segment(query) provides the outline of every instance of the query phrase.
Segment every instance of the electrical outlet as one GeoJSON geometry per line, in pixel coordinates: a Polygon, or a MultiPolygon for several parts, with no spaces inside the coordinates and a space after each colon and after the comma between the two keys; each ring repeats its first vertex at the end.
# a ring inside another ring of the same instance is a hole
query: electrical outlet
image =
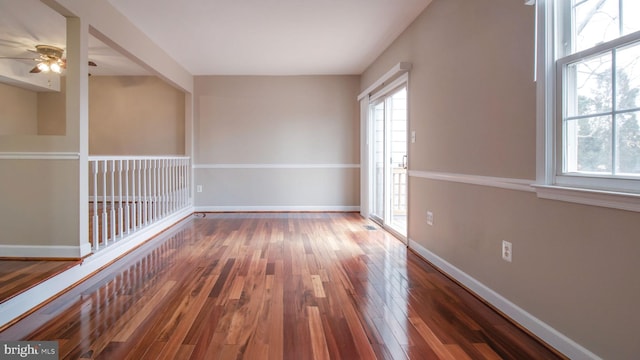
{"type": "Polygon", "coordinates": [[[431,211],[427,211],[426,218],[427,216],[427,224],[431,226],[433,226],[434,222],[434,216],[432,212],[431,211]]]}
{"type": "Polygon", "coordinates": [[[201,185],[197,185],[196,190],[199,194],[200,193],[203,191],[203,186],[201,185]]]}
{"type": "Polygon", "coordinates": [[[508,262],[512,262],[512,251],[513,253],[512,247],[512,243],[507,241],[503,241],[502,244],[502,259],[508,262]]]}

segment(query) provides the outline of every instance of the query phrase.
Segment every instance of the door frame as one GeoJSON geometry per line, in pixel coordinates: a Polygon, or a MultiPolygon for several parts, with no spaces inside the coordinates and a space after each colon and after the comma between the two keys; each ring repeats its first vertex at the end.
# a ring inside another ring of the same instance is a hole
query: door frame
{"type": "MultiPolygon", "coordinates": [[[[399,63],[382,78],[377,81],[373,86],[377,84],[376,88],[369,88],[357,98],[361,101],[361,139],[365,141],[361,141],[361,215],[366,218],[371,218],[373,204],[372,202],[374,189],[371,182],[375,180],[374,173],[375,169],[373,158],[374,127],[372,125],[373,117],[371,112],[372,104],[376,103],[379,99],[391,94],[395,90],[401,87],[406,87],[407,95],[407,116],[406,120],[407,126],[406,137],[408,161],[410,164],[409,143],[410,138],[409,93],[409,80],[408,71],[411,65],[407,63],[399,63]]],[[[408,169],[407,170],[407,221],[406,236],[400,233],[391,227],[384,224],[384,219],[380,225],[399,239],[408,244],[408,234],[410,195],[408,169]]]]}

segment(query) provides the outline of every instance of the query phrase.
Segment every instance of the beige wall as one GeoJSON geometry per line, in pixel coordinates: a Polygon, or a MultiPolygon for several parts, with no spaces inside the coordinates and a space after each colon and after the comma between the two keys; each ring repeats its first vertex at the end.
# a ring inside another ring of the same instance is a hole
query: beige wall
{"type": "Polygon", "coordinates": [[[66,82],[64,77],[61,77],[60,87],[60,91],[52,92],[38,92],[38,135],[65,135],[66,131],[66,82]]]}
{"type": "MultiPolygon", "coordinates": [[[[0,211],[0,245],[36,246],[34,253],[28,252],[32,257],[80,257],[80,251],[74,248],[78,246],[78,233],[79,221],[78,216],[69,216],[77,212],[79,193],[63,191],[65,188],[78,188],[78,162],[73,160],[22,159],[8,160],[0,160],[0,197],[2,204],[0,211]],[[59,247],[69,248],[60,252],[59,247]]],[[[6,256],[9,251],[0,256],[6,256]]]]}
{"type": "Polygon", "coordinates": [[[65,124],[66,120],[65,105],[65,82],[63,77],[60,83],[60,91],[34,91],[6,84],[0,83],[0,135],[65,135],[65,124]]]}
{"type": "MultiPolygon", "coordinates": [[[[90,154],[95,155],[183,155],[185,151],[185,97],[183,92],[171,86],[159,78],[151,76],[127,76],[111,77],[102,76],[89,78],[90,154]]],[[[65,82],[63,77],[60,92],[36,92],[0,83],[0,104],[2,109],[0,125],[0,134],[65,135],[65,82]]]]}
{"type": "Polygon", "coordinates": [[[157,77],[149,76],[96,76],[89,79],[89,151],[91,155],[185,155],[185,94],[157,77]]]}
{"type": "Polygon", "coordinates": [[[36,92],[6,84],[0,83],[0,136],[11,134],[37,134],[37,108],[38,98],[36,92]]]}
{"type": "Polygon", "coordinates": [[[353,165],[359,163],[359,113],[355,98],[358,92],[359,76],[208,76],[195,79],[195,164],[199,166],[195,173],[195,183],[203,186],[203,193],[196,193],[196,205],[202,207],[246,208],[259,206],[263,209],[301,208],[310,207],[354,209],[359,203],[359,169],[353,165]]]}
{"type": "MultiPolygon", "coordinates": [[[[534,193],[429,179],[414,175],[410,179],[409,236],[413,243],[435,254],[595,354],[608,359],[632,359],[640,353],[636,325],[640,320],[640,312],[634,310],[640,302],[640,282],[638,275],[640,213],[538,199],[534,193]],[[507,263],[501,259],[501,240],[513,242],[513,263],[507,263]],[[427,226],[425,216],[427,210],[434,212],[434,226],[427,226]]],[[[409,83],[410,129],[416,131],[416,142],[409,147],[410,169],[417,175],[429,172],[535,180],[535,84],[533,80],[533,8],[511,0],[435,0],[410,27],[362,75],[361,90],[368,86],[396,63],[406,61],[413,63],[409,83]]]]}

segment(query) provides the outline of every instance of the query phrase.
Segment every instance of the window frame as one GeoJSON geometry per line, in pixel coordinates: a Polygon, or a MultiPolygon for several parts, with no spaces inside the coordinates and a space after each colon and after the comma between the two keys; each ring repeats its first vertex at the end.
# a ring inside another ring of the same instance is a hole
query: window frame
{"type": "Polygon", "coordinates": [[[556,32],[568,33],[567,26],[556,18],[556,0],[538,0],[536,4],[536,59],[537,87],[536,91],[537,125],[536,184],[534,184],[538,197],[640,212],[640,178],[629,178],[579,173],[564,173],[564,111],[563,107],[564,101],[564,67],[568,64],[635,43],[640,40],[640,30],[581,51],[556,59],[561,38],[556,32]]]}

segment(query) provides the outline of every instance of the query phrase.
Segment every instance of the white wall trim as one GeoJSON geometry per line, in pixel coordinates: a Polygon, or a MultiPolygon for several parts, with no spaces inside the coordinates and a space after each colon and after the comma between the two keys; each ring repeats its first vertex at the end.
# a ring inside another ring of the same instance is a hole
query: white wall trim
{"type": "Polygon", "coordinates": [[[86,246],[72,246],[50,245],[10,245],[0,244],[0,252],[3,257],[30,258],[81,258],[84,250],[86,252],[86,246]]]}
{"type": "Polygon", "coordinates": [[[410,177],[425,178],[425,179],[445,181],[454,182],[477,185],[501,188],[505,189],[522,191],[533,192],[535,191],[532,185],[536,181],[534,180],[492,177],[473,175],[439,172],[411,170],[408,172],[410,177]]]}
{"type": "Polygon", "coordinates": [[[351,168],[355,169],[360,168],[360,164],[268,164],[263,164],[194,164],[193,168],[198,169],[351,169],[351,168]]]}
{"type": "Polygon", "coordinates": [[[606,191],[549,185],[536,184],[534,180],[491,177],[472,175],[438,172],[410,170],[408,173],[412,177],[477,185],[501,188],[505,189],[530,192],[535,192],[538,198],[575,203],[586,205],[604,207],[629,211],[640,212],[640,194],[606,191]]]}
{"type": "Polygon", "coordinates": [[[601,191],[590,189],[573,188],[550,185],[534,185],[535,190],[539,198],[569,202],[581,204],[611,208],[636,212],[640,212],[640,194],[625,193],[621,193],[610,191],[601,191]]]}
{"type": "Polygon", "coordinates": [[[493,290],[425,248],[413,240],[409,240],[409,247],[444,272],[476,294],[510,318],[571,359],[601,359],[590,351],[516,305],[493,290]]]}
{"type": "Polygon", "coordinates": [[[53,297],[93,274],[104,267],[173,225],[176,225],[179,221],[193,213],[193,208],[189,207],[152,225],[121,241],[115,243],[86,258],[79,264],[49,279],[2,303],[0,307],[0,327],[1,327],[53,297]]]}
{"type": "Polygon", "coordinates": [[[81,154],[74,152],[0,152],[0,159],[7,160],[79,160],[81,154]]]}
{"type": "Polygon", "coordinates": [[[360,211],[360,206],[324,206],[320,205],[318,206],[196,206],[194,210],[196,212],[308,212],[356,212],[360,211]]]}

